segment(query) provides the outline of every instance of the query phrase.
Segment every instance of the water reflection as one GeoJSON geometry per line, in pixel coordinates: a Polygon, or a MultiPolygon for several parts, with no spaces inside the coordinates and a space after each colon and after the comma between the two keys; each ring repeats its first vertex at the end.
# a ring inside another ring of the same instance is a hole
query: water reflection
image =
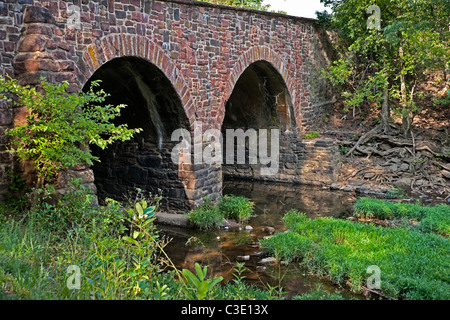
{"type": "Polygon", "coordinates": [[[306,214],[312,218],[324,216],[340,217],[348,214],[356,199],[352,194],[340,192],[332,192],[328,189],[324,189],[317,187],[267,182],[260,182],[238,181],[224,181],[224,194],[232,194],[246,197],[252,200],[255,204],[255,210],[256,218],[251,222],[256,222],[257,225],[264,223],[275,226],[281,224],[281,219],[290,209],[295,209],[306,214]]]}
{"type": "MultiPolygon", "coordinates": [[[[243,261],[248,271],[244,274],[247,282],[262,287],[267,283],[273,286],[281,283],[283,288],[291,293],[287,297],[311,291],[319,282],[324,289],[334,292],[334,287],[330,283],[307,274],[305,270],[300,270],[295,264],[285,267],[262,265],[260,261],[266,256],[259,246],[259,240],[274,231],[283,231],[282,217],[290,210],[295,209],[304,213],[311,218],[330,216],[337,218],[347,216],[357,198],[348,193],[334,192],[315,187],[262,182],[236,181],[224,181],[224,194],[230,194],[247,197],[255,203],[255,215],[248,223],[253,229],[239,228],[209,232],[202,232],[195,230],[188,230],[172,227],[162,227],[163,233],[174,239],[165,249],[178,268],[185,268],[193,270],[195,262],[212,267],[214,276],[223,276],[226,282],[233,279],[233,271],[236,261],[243,261]],[[200,241],[190,245],[185,244],[192,237],[200,241]]],[[[348,292],[344,291],[343,294],[349,296],[348,292]]]]}

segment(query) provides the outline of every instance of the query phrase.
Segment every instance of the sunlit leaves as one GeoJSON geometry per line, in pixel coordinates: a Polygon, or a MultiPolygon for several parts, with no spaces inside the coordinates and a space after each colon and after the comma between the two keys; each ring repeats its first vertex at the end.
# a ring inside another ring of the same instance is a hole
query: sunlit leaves
{"type": "Polygon", "coordinates": [[[404,119],[419,113],[420,109],[416,101],[419,97],[417,88],[427,71],[443,71],[450,66],[450,31],[449,27],[450,1],[432,0],[381,0],[376,2],[369,0],[320,0],[327,6],[331,8],[332,13],[325,25],[336,32],[338,36],[336,47],[340,54],[340,58],[333,63],[323,74],[342,94],[347,108],[355,108],[365,103],[379,103],[383,90],[389,90],[388,98],[392,109],[404,119]],[[367,26],[368,15],[366,11],[369,6],[375,4],[380,8],[381,20],[381,31],[371,30],[367,26]],[[394,102],[399,105],[394,108],[394,102]]]}
{"type": "Polygon", "coordinates": [[[58,172],[77,165],[91,164],[98,159],[91,152],[88,145],[95,145],[103,149],[116,141],[127,141],[141,129],[128,129],[127,125],[115,125],[110,121],[119,116],[124,105],[113,106],[104,104],[107,95],[102,89],[98,90],[99,82],[93,82],[90,90],[86,92],[67,94],[68,85],[67,81],[57,85],[52,84],[42,78],[39,90],[32,87],[19,85],[16,80],[0,77],[0,98],[5,98],[15,102],[19,106],[25,106],[28,114],[26,123],[18,125],[6,132],[11,138],[11,149],[20,159],[34,161],[37,174],[42,182],[53,182],[58,172]]]}
{"type": "Polygon", "coordinates": [[[224,279],[221,276],[207,279],[207,272],[208,270],[206,266],[202,269],[198,263],[195,263],[195,267],[196,275],[189,270],[183,268],[182,274],[189,287],[190,288],[183,288],[183,290],[187,296],[191,299],[204,300],[209,292],[219,283],[224,279]]]}

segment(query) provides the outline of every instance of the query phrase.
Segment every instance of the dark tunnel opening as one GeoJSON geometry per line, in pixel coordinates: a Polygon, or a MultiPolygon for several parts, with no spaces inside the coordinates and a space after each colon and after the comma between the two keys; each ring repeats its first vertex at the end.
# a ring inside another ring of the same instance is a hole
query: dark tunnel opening
{"type": "Polygon", "coordinates": [[[129,128],[142,128],[143,130],[130,141],[113,144],[105,150],[91,146],[93,154],[100,158],[100,162],[95,163],[93,167],[97,192],[100,202],[107,197],[124,201],[127,194],[134,191],[138,188],[146,192],[157,194],[161,192],[163,196],[162,207],[177,210],[185,210],[189,208],[183,181],[178,178],[178,165],[172,162],[171,152],[176,143],[171,141],[171,133],[177,129],[189,129],[189,122],[186,116],[179,97],[169,80],[159,68],[143,59],[135,57],[124,57],[111,60],[99,68],[84,86],[83,91],[89,90],[92,81],[101,80],[100,88],[110,95],[104,103],[114,105],[125,104],[126,108],[122,109],[121,116],[113,121],[117,124],[127,124],[129,128]]]}
{"type": "MultiPolygon", "coordinates": [[[[226,105],[225,117],[222,127],[222,133],[225,137],[229,129],[241,129],[247,133],[254,131],[260,136],[260,129],[267,129],[267,145],[269,155],[272,143],[271,130],[278,129],[280,134],[280,147],[283,149],[290,138],[290,134],[295,130],[295,123],[292,103],[288,89],[281,75],[268,61],[257,61],[249,66],[240,76],[226,105]]],[[[251,140],[248,134],[245,140],[245,164],[238,160],[238,150],[235,146],[234,163],[225,162],[222,168],[225,179],[242,178],[251,180],[264,178],[261,174],[261,164],[259,160],[257,164],[252,163],[250,155],[252,150],[256,151],[255,141],[258,145],[258,156],[261,146],[259,140],[251,140]]],[[[224,139],[224,155],[227,150],[226,139],[224,139]]],[[[233,143],[238,144],[237,137],[233,143]]]]}

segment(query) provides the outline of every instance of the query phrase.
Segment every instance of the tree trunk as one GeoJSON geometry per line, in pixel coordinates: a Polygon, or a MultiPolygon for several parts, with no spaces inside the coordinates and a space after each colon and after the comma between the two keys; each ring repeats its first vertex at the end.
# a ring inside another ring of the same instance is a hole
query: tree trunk
{"type": "Polygon", "coordinates": [[[389,128],[390,110],[388,100],[388,96],[389,90],[387,84],[384,89],[383,100],[381,114],[381,123],[382,129],[385,134],[389,134],[389,128]]]}
{"type": "Polygon", "coordinates": [[[407,95],[407,91],[405,79],[405,75],[403,74],[404,64],[404,54],[403,47],[404,46],[400,45],[399,50],[400,64],[401,62],[400,78],[401,84],[400,82],[401,90],[402,122],[402,126],[405,138],[408,138],[410,132],[411,126],[411,122],[409,113],[408,108],[407,95]]]}
{"type": "Polygon", "coordinates": [[[445,89],[446,91],[450,90],[450,63],[447,63],[445,71],[444,70],[446,81],[446,85],[445,89]]]}

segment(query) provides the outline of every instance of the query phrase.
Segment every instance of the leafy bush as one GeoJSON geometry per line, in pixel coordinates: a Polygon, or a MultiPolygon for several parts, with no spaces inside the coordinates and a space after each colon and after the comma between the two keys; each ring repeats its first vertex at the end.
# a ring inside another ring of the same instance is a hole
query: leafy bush
{"type": "Polygon", "coordinates": [[[196,272],[195,276],[190,270],[183,269],[182,273],[185,280],[189,285],[189,289],[188,287],[182,288],[187,297],[191,300],[204,300],[211,292],[214,287],[223,280],[223,277],[207,278],[207,272],[208,268],[206,266],[202,269],[198,263],[195,263],[195,268],[196,272]]]}
{"type": "MultiPolygon", "coordinates": [[[[154,218],[145,214],[153,210],[142,201],[126,211],[118,202],[109,199],[107,207],[93,206],[88,199],[83,197],[84,189],[74,191],[66,196],[65,201],[70,203],[67,208],[62,208],[62,201],[48,209],[41,205],[31,208],[35,211],[31,214],[25,214],[22,220],[9,219],[0,228],[0,296],[7,298],[50,299],[140,299],[161,298],[171,292],[168,285],[179,288],[171,273],[159,276],[165,264],[161,263],[160,255],[165,245],[153,224],[154,218]],[[77,265],[82,273],[81,286],[77,291],[67,288],[67,269],[68,265],[77,265]],[[160,284],[166,282],[166,286],[160,284]]],[[[152,203],[150,198],[146,203],[152,203]]]]}
{"type": "MultiPolygon", "coordinates": [[[[211,299],[276,299],[271,293],[241,282],[243,277],[239,275],[234,283],[228,283],[223,286],[218,286],[219,278],[207,279],[204,266],[196,275],[189,271],[179,272],[164,251],[165,244],[153,223],[154,217],[146,214],[153,210],[154,198],[143,199],[125,207],[116,201],[109,199],[106,206],[102,207],[86,205],[81,195],[71,202],[80,202],[78,209],[71,211],[78,217],[67,219],[65,214],[70,211],[61,211],[57,215],[65,221],[60,224],[55,223],[50,227],[44,213],[29,214],[25,211],[22,217],[7,218],[0,226],[0,299],[84,299],[133,300],[149,299],[170,300],[200,298],[211,299]],[[68,288],[68,273],[67,267],[71,265],[79,266],[81,272],[80,287],[76,290],[68,288]],[[81,206],[85,207],[85,212],[81,215],[81,206]],[[60,232],[48,232],[60,228],[60,232]],[[165,270],[169,266],[172,271],[165,270]]],[[[43,207],[33,207],[36,211],[43,207]]]]}
{"type": "Polygon", "coordinates": [[[381,271],[381,294],[391,298],[410,299],[450,299],[450,285],[448,281],[450,266],[450,240],[434,234],[424,234],[406,229],[398,228],[392,229],[368,224],[330,218],[309,219],[303,214],[292,211],[282,219],[290,232],[284,233],[279,233],[274,236],[261,241],[262,246],[268,249],[269,253],[277,255],[277,259],[297,260],[311,272],[328,277],[337,283],[349,285],[356,292],[363,292],[368,277],[367,270],[368,266],[377,265],[381,271]]]}
{"type": "Polygon", "coordinates": [[[204,198],[204,204],[192,211],[188,213],[188,217],[191,224],[200,229],[207,230],[220,227],[224,219],[233,219],[241,223],[247,221],[253,214],[254,203],[247,199],[248,198],[231,195],[226,195],[221,198],[220,202],[216,205],[208,198],[204,198]]]}
{"type": "Polygon", "coordinates": [[[234,219],[240,222],[245,222],[251,217],[253,213],[254,203],[245,197],[229,195],[222,196],[222,198],[218,206],[219,209],[226,219],[234,219]]]}
{"type": "Polygon", "coordinates": [[[50,232],[60,233],[79,225],[90,224],[93,212],[97,211],[94,205],[95,201],[95,197],[90,189],[83,186],[80,179],[73,179],[70,182],[65,193],[61,195],[56,193],[55,188],[51,185],[47,185],[35,190],[31,195],[31,206],[29,214],[33,216],[37,222],[50,232]]]}
{"type": "Polygon", "coordinates": [[[11,138],[12,151],[21,159],[34,161],[36,172],[39,179],[38,186],[54,182],[57,174],[61,171],[77,165],[93,164],[97,159],[88,147],[91,143],[104,149],[109,145],[118,140],[123,141],[127,140],[142,129],[128,129],[126,125],[115,125],[110,121],[120,115],[121,110],[125,105],[114,106],[103,104],[108,96],[103,90],[94,91],[94,88],[99,86],[99,82],[93,82],[89,92],[67,94],[68,82],[54,85],[41,78],[41,90],[27,86],[20,86],[16,80],[0,77],[0,99],[14,102],[17,106],[26,106],[28,114],[26,123],[14,127],[6,132],[11,138]]]}

